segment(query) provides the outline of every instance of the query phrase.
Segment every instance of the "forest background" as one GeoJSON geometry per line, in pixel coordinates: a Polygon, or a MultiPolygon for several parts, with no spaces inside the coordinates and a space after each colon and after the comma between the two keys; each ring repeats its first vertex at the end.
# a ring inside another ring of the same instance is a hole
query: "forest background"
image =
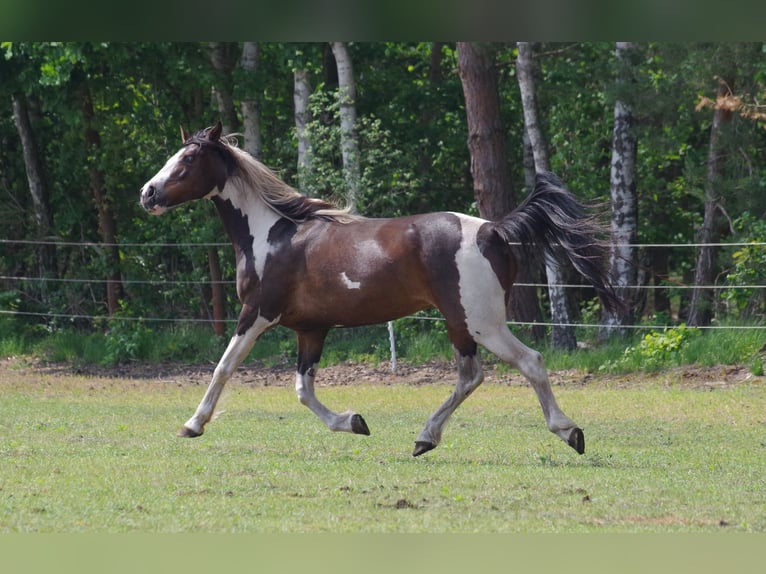
{"type": "MultiPolygon", "coordinates": [[[[240,144],[302,192],[348,204],[367,216],[386,217],[437,210],[460,211],[495,219],[519,203],[531,189],[535,170],[552,169],[584,202],[599,204],[612,233],[610,264],[615,286],[631,305],[618,317],[603,315],[591,291],[566,269],[534,269],[520,279],[509,316],[527,336],[569,350],[584,339],[630,338],[637,326],[761,325],[766,267],[766,135],[764,131],[765,49],[762,43],[324,43],[5,43],[0,44],[0,195],[0,338],[29,341],[67,332],[82,340],[94,333],[111,342],[110,360],[136,358],[160,329],[177,330],[193,324],[219,336],[231,331],[239,308],[233,284],[233,260],[218,218],[204,201],[159,218],[146,217],[138,205],[138,189],[180,145],[179,126],[195,131],[222,119],[227,132],[240,133],[240,144]],[[587,334],[573,327],[581,323],[598,326],[587,334]]],[[[430,321],[409,329],[438,333],[438,323],[430,321]]]]}

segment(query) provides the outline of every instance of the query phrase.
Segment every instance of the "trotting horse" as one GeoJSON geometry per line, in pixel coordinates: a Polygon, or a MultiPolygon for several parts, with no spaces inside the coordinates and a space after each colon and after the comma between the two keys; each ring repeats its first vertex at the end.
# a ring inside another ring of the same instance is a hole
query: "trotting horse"
{"type": "Polygon", "coordinates": [[[332,327],[352,327],[384,322],[434,306],[442,312],[456,357],[458,376],[457,388],[426,422],[416,441],[413,457],[437,447],[449,417],[484,379],[477,343],[517,369],[529,380],[540,402],[548,428],[581,455],[585,450],[584,432],[558,407],[540,354],[522,344],[508,329],[505,319],[510,290],[519,265],[536,255],[553,256],[561,252],[593,286],[605,306],[612,309],[620,303],[609,286],[602,262],[604,248],[594,238],[594,228],[581,205],[551,173],[538,174],[535,188],[522,204],[500,221],[492,222],[462,214],[441,212],[386,219],[363,218],[319,199],[304,197],[224,136],[220,123],[190,136],[182,130],[183,146],[141,190],[140,204],[150,214],[160,214],[185,202],[206,198],[215,204],[235,251],[237,293],[242,305],[236,330],[213,373],[212,380],[198,408],[178,433],[184,437],[198,437],[211,419],[224,385],[262,334],[279,323],[297,332],[298,358],[295,390],[300,400],[331,430],[368,435],[370,430],[362,416],[353,412],[335,413],[315,396],[314,382],[326,335],[332,327]],[[522,245],[520,253],[512,244],[522,245]]]}

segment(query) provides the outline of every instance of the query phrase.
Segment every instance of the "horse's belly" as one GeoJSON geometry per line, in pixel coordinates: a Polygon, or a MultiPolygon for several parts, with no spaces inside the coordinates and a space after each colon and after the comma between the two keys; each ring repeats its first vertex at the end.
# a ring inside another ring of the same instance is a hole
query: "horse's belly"
{"type": "Polygon", "coordinates": [[[376,324],[402,317],[432,306],[426,298],[415,296],[413,293],[398,289],[392,288],[385,290],[376,290],[372,293],[359,290],[356,294],[352,288],[345,291],[321,292],[305,295],[298,300],[292,309],[283,315],[281,323],[289,327],[298,327],[327,328],[339,326],[348,327],[376,324]]]}

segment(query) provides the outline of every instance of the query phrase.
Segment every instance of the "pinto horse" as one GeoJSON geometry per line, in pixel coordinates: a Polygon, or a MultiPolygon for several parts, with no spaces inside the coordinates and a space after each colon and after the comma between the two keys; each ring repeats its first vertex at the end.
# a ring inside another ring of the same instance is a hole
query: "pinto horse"
{"type": "Polygon", "coordinates": [[[551,173],[538,174],[535,188],[522,204],[500,221],[492,222],[459,213],[444,212],[385,219],[360,217],[323,200],[303,196],[222,134],[221,123],[191,135],[182,130],[183,146],[142,189],[140,203],[149,214],[160,214],[183,203],[204,198],[214,202],[235,251],[237,293],[242,305],[236,330],[215,369],[209,387],[192,417],[182,427],[178,436],[198,437],[211,418],[225,384],[262,334],[278,324],[297,332],[298,357],[295,389],[299,399],[331,430],[369,435],[369,428],[361,415],[353,412],[335,413],[315,396],[314,381],[327,332],[334,327],[352,327],[384,322],[435,306],[443,314],[457,360],[458,386],[426,422],[416,441],[413,457],[437,447],[449,417],[483,380],[478,344],[516,368],[529,380],[540,402],[547,427],[581,455],[586,447],[582,430],[558,407],[540,354],[521,343],[509,330],[505,318],[511,289],[518,267],[536,256],[551,257],[562,252],[577,270],[590,282],[606,307],[613,308],[620,303],[609,285],[602,263],[605,247],[594,239],[596,227],[577,201],[551,173]]]}

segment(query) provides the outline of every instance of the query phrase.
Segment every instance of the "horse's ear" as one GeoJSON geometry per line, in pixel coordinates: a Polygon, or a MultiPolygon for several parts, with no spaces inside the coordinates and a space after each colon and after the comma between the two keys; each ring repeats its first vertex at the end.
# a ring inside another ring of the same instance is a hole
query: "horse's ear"
{"type": "Polygon", "coordinates": [[[185,130],[183,126],[180,126],[180,130],[182,142],[182,144],[185,144],[190,138],[191,137],[189,133],[185,130]]]}
{"type": "Polygon", "coordinates": [[[220,140],[223,128],[220,119],[210,130],[208,133],[208,140],[212,142],[217,142],[220,140]]]}

